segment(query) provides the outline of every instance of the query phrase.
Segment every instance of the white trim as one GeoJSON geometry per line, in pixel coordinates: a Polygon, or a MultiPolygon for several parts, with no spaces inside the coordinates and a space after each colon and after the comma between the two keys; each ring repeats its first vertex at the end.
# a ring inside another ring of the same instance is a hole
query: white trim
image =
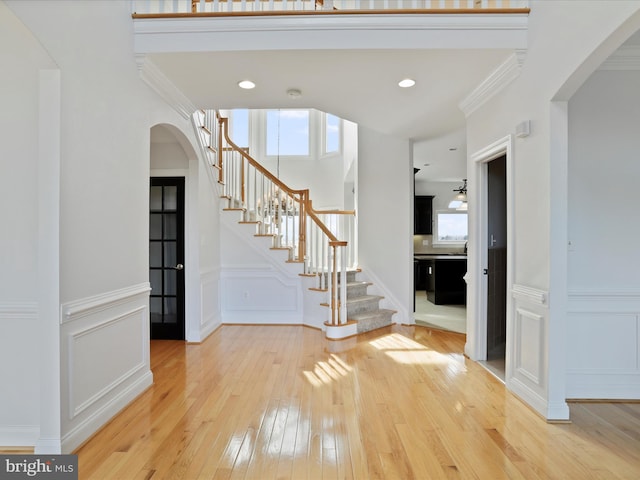
{"type": "Polygon", "coordinates": [[[61,305],[62,315],[60,322],[62,324],[76,320],[111,308],[119,304],[129,301],[132,297],[145,294],[147,297],[151,289],[148,281],[140,284],[109,292],[97,295],[61,305]]]}
{"type": "Polygon", "coordinates": [[[60,453],[61,409],[60,298],[60,234],[61,212],[60,201],[62,109],[62,100],[61,71],[56,70],[43,70],[39,72],[37,137],[38,155],[37,182],[38,186],[37,285],[36,286],[39,318],[38,335],[35,339],[39,356],[37,362],[39,366],[39,422],[40,436],[35,445],[35,453],[60,453]]]}
{"type": "Polygon", "coordinates": [[[194,105],[164,74],[151,60],[144,55],[138,54],[136,57],[139,73],[142,80],[157,93],[178,113],[185,119],[190,119],[196,109],[194,105]]]}
{"type": "Polygon", "coordinates": [[[0,428],[0,449],[3,447],[26,447],[35,445],[40,435],[40,430],[39,425],[2,425],[0,428]]]}
{"type": "Polygon", "coordinates": [[[539,305],[545,305],[547,301],[548,292],[534,288],[525,286],[524,285],[514,284],[511,291],[514,299],[521,301],[525,301],[529,303],[533,303],[539,305]]]}
{"type": "Polygon", "coordinates": [[[522,66],[526,57],[526,50],[517,50],[510,57],[497,68],[484,80],[465,98],[459,103],[459,107],[467,118],[476,110],[505,88],[520,75],[522,66]]]}
{"type": "MultiPolygon", "coordinates": [[[[469,235],[470,241],[468,245],[468,285],[467,332],[467,341],[465,345],[465,353],[473,360],[486,360],[487,350],[487,304],[487,278],[483,271],[487,264],[487,220],[486,216],[487,206],[487,162],[506,154],[507,212],[507,293],[513,290],[515,247],[514,233],[515,229],[514,210],[514,184],[513,135],[507,135],[471,155],[470,159],[474,167],[472,171],[473,175],[469,182],[468,194],[469,206],[469,235]]],[[[512,329],[514,316],[512,296],[507,294],[507,359],[506,363],[507,375],[511,364],[509,349],[513,339],[509,339],[509,333],[512,329]]]]}
{"type": "Polygon", "coordinates": [[[253,17],[210,17],[159,19],[134,19],[134,48],[137,53],[156,53],[175,52],[310,49],[317,49],[319,42],[326,49],[416,48],[416,44],[428,45],[432,48],[501,48],[522,49],[527,48],[528,14],[503,15],[488,14],[452,14],[424,15],[416,14],[338,15],[317,15],[253,17]],[[277,37],[272,32],[281,32],[277,37]]]}
{"type": "Polygon", "coordinates": [[[7,320],[14,320],[18,319],[25,320],[38,320],[38,304],[35,302],[4,302],[0,304],[0,321],[7,320]]]}
{"type": "Polygon", "coordinates": [[[351,337],[357,335],[357,323],[353,323],[340,326],[328,325],[324,325],[325,329],[325,337],[330,340],[339,340],[351,337]]]}

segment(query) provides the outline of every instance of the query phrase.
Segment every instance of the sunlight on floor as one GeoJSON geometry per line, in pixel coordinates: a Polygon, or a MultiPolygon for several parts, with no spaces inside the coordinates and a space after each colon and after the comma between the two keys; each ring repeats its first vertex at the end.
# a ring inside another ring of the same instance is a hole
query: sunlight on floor
{"type": "Polygon", "coordinates": [[[330,384],[331,382],[347,375],[352,371],[352,368],[341,359],[334,354],[330,354],[328,360],[316,362],[313,371],[304,371],[303,373],[305,377],[313,386],[318,387],[330,384]]]}
{"type": "Polygon", "coordinates": [[[410,364],[431,365],[445,365],[454,373],[458,373],[462,371],[466,371],[466,367],[456,358],[436,352],[413,340],[397,333],[393,333],[369,342],[374,347],[385,352],[385,354],[398,363],[410,365],[410,364]]]}

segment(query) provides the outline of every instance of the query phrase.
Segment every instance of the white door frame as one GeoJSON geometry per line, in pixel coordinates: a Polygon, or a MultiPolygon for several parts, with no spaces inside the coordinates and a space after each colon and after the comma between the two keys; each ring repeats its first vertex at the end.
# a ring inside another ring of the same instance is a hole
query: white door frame
{"type": "Polygon", "coordinates": [[[467,320],[467,340],[464,351],[472,360],[481,361],[487,359],[487,294],[488,290],[487,277],[484,272],[488,265],[487,253],[488,247],[487,235],[488,225],[488,162],[501,156],[506,155],[507,234],[507,280],[506,373],[506,379],[510,378],[513,338],[513,303],[511,293],[514,281],[514,254],[515,250],[514,233],[514,200],[513,135],[507,135],[470,156],[471,163],[468,193],[469,201],[469,259],[468,268],[469,274],[467,320]]]}

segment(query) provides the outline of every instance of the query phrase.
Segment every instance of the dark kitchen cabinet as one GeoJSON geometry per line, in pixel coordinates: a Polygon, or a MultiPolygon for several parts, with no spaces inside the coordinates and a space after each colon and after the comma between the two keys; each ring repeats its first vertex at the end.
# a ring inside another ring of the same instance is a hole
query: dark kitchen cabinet
{"type": "Polygon", "coordinates": [[[467,262],[466,258],[453,257],[436,257],[431,265],[427,280],[427,297],[429,301],[437,305],[446,304],[455,304],[462,305],[466,304],[466,283],[464,279],[467,269],[467,262]]]}
{"type": "Polygon", "coordinates": [[[421,235],[432,235],[432,229],[433,217],[432,214],[432,204],[433,196],[414,196],[414,234],[421,235]]]}
{"type": "Polygon", "coordinates": [[[429,278],[430,266],[432,263],[430,260],[421,259],[417,260],[414,260],[415,272],[414,271],[415,291],[427,290],[427,287],[429,278]]]}

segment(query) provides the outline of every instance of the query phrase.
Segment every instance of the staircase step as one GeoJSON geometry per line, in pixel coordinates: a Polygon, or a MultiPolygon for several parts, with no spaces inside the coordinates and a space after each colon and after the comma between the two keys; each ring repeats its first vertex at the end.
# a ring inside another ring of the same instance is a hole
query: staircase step
{"type": "Polygon", "coordinates": [[[368,312],[356,314],[348,316],[348,321],[357,321],[357,332],[362,333],[385,327],[392,324],[392,317],[397,311],[386,309],[380,309],[373,312],[368,312]]]}
{"type": "Polygon", "coordinates": [[[379,308],[379,301],[385,297],[380,296],[370,295],[359,296],[361,297],[351,298],[347,298],[347,315],[349,319],[353,315],[368,312],[377,311],[379,308]]]}
{"type": "Polygon", "coordinates": [[[373,285],[369,282],[361,281],[356,281],[352,282],[348,282],[346,286],[347,288],[347,299],[354,298],[367,295],[367,290],[368,286],[373,285]]]}

